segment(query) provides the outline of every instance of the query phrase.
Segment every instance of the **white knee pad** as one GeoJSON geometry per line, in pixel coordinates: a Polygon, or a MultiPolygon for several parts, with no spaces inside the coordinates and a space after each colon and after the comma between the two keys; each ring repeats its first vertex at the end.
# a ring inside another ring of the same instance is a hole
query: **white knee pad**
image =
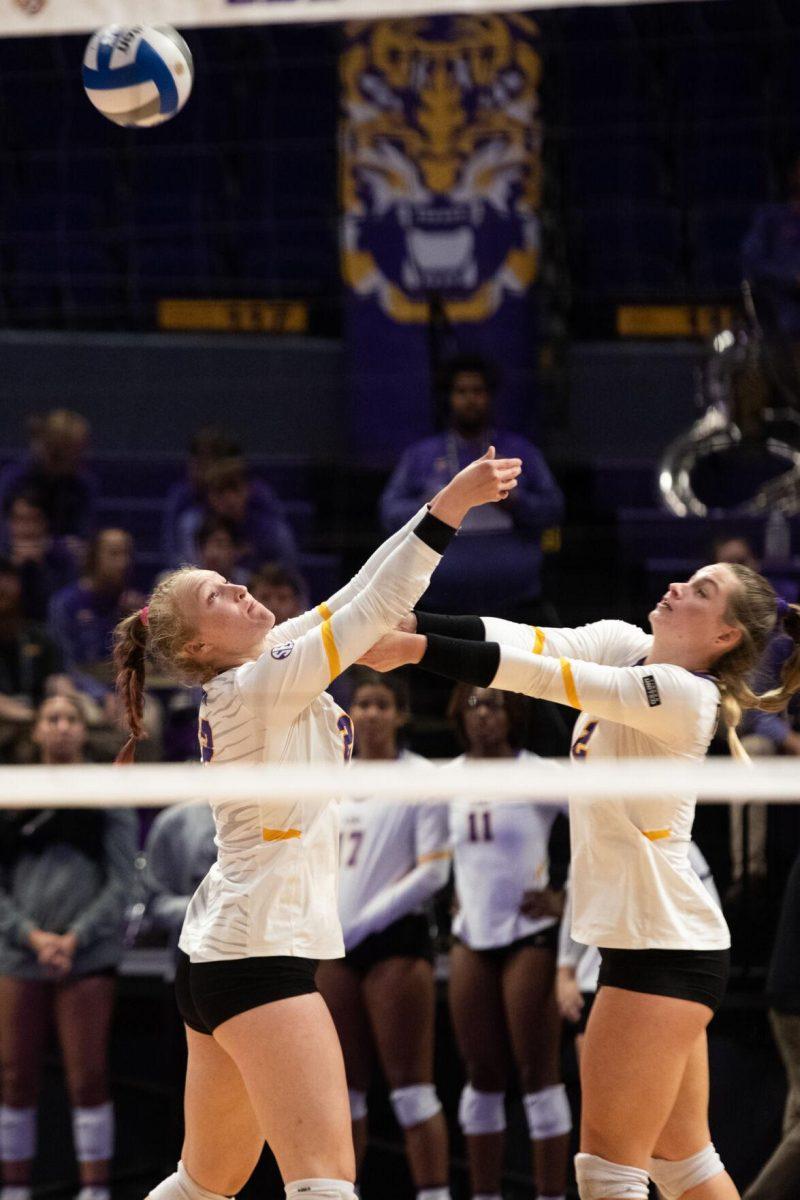
{"type": "Polygon", "coordinates": [[[285,1185],[286,1200],[357,1200],[353,1184],[345,1181],[325,1179],[307,1179],[293,1182],[285,1185]]]}
{"type": "Polygon", "coordinates": [[[574,1158],[576,1177],[580,1200],[648,1200],[649,1190],[649,1177],[647,1171],[634,1167],[613,1163],[593,1155],[579,1152],[574,1158]]]}
{"type": "Polygon", "coordinates": [[[440,1112],[442,1108],[434,1084],[416,1084],[407,1087],[391,1090],[390,1099],[398,1123],[404,1130],[420,1124],[440,1112]]]}
{"type": "Polygon", "coordinates": [[[0,1159],[4,1162],[16,1162],[32,1160],[35,1156],[36,1142],[37,1112],[36,1108],[14,1108],[0,1104],[0,1159]]]}
{"type": "Polygon", "coordinates": [[[654,1158],[650,1158],[649,1175],[656,1185],[663,1200],[678,1200],[684,1193],[723,1172],[725,1168],[713,1144],[709,1143],[705,1148],[687,1159],[675,1161],[654,1158]]]}
{"type": "Polygon", "coordinates": [[[111,1101],[101,1105],[90,1107],[75,1107],[72,1111],[73,1138],[78,1162],[108,1161],[113,1157],[114,1147],[114,1110],[111,1101]]]}
{"type": "Polygon", "coordinates": [[[229,1200],[229,1199],[202,1187],[189,1175],[181,1161],[179,1161],[176,1172],[164,1180],[151,1190],[147,1200],[229,1200]]]}
{"type": "Polygon", "coordinates": [[[352,1122],[366,1118],[368,1112],[367,1099],[367,1093],[353,1089],[348,1089],[348,1095],[352,1122]]]}
{"type": "Polygon", "coordinates": [[[505,1104],[505,1092],[480,1092],[467,1083],[462,1092],[458,1112],[459,1123],[465,1135],[477,1135],[503,1132],[506,1127],[505,1104]]]}
{"type": "Polygon", "coordinates": [[[571,1112],[565,1087],[562,1083],[548,1087],[534,1093],[524,1094],[523,1101],[531,1140],[544,1140],[569,1133],[572,1127],[571,1112]]]}

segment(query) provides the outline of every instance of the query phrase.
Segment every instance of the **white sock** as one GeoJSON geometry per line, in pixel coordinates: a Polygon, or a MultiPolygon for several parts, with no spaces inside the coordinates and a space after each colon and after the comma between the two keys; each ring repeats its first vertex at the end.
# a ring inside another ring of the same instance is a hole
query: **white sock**
{"type": "Polygon", "coordinates": [[[107,1185],[94,1184],[90,1185],[84,1185],[80,1190],[75,1200],[110,1200],[110,1189],[107,1185]]]}
{"type": "Polygon", "coordinates": [[[31,1200],[31,1186],[27,1185],[5,1185],[0,1190],[0,1200],[31,1200]]]}

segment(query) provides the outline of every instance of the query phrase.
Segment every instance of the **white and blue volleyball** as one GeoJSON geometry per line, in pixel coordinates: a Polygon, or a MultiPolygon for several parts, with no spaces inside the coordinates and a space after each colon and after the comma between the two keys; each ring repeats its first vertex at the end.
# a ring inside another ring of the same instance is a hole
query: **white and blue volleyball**
{"type": "Polygon", "coordinates": [[[160,124],[175,116],[184,106],[191,92],[193,79],[192,55],[184,39],[168,25],[160,27],[111,25],[98,30],[89,41],[84,55],[82,75],[84,87],[91,102],[109,120],[123,126],[148,127],[160,124]]]}

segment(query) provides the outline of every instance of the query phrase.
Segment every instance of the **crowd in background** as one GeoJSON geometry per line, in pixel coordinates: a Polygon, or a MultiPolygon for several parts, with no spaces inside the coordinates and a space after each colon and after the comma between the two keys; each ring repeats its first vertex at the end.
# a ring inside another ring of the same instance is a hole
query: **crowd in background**
{"type": "MultiPolygon", "coordinates": [[[[448,1161],[448,1137],[434,1078],[435,960],[446,956],[450,1017],[466,1080],[458,1112],[475,1195],[500,1195],[507,1091],[513,1084],[523,1097],[538,1193],[548,1197],[564,1193],[571,1119],[560,1075],[562,1023],[582,1034],[597,974],[558,924],[568,898],[565,818],[557,807],[466,804],[403,810],[373,798],[344,806],[341,902],[347,957],[320,970],[319,985],[334,1015],[345,1052],[357,1155],[363,1159],[367,1136],[367,1098],[375,1062],[381,1065],[415,1178],[448,1161]]],[[[116,968],[132,941],[131,912],[139,905],[138,935],[174,950],[188,900],[215,858],[211,810],[203,805],[165,809],[149,826],[129,812],[5,811],[0,820],[0,1200],[29,1200],[43,1050],[51,1022],[57,1029],[72,1110],[83,1200],[107,1200],[114,1135],[107,1055],[116,968]]],[[[133,539],[125,528],[99,527],[87,422],[77,413],[59,409],[34,421],[28,455],[0,471],[0,762],[111,761],[123,742],[109,654],[117,621],[146,602],[133,539]]],[[[380,498],[380,522],[392,532],[487,446],[524,459],[524,474],[507,501],[470,517],[425,600],[439,611],[480,611],[557,624],[556,604],[542,582],[542,543],[564,516],[564,499],[538,447],[491,422],[492,370],[477,358],[461,358],[446,370],[446,428],[403,453],[380,498]]],[[[252,471],[226,430],[205,428],[192,439],[184,478],[164,497],[163,568],[190,561],[243,584],[283,622],[315,601],[298,567],[298,541],[276,492],[252,471]]],[[[796,866],[789,882],[769,987],[775,1036],[792,1082],[783,1143],[764,1178],[799,1181],[800,971],[793,933],[800,915],[796,866]]],[[[461,687],[436,701],[467,758],[531,755],[545,708],[501,693],[461,687]]],[[[338,695],[355,716],[357,756],[404,761],[415,757],[413,709],[404,680],[355,671],[336,684],[338,695]]],[[[196,695],[157,679],[148,693],[143,759],[178,761],[197,759],[196,695]]],[[[731,871],[721,883],[726,905],[736,904],[745,883],[751,900],[767,871],[767,809],[733,809],[724,834],[731,871]]],[[[748,714],[741,732],[751,754],[800,754],[800,713],[748,714]]],[[[745,538],[730,538],[712,547],[714,559],[758,566],[755,550],[745,538]]],[[[776,636],[760,666],[759,691],[778,676],[787,647],[776,636]]],[[[758,1181],[747,1200],[778,1196],[758,1181]]],[[[716,872],[719,848],[699,840],[716,872]]],[[[710,878],[709,866],[697,847],[697,872],[710,878]]]]}

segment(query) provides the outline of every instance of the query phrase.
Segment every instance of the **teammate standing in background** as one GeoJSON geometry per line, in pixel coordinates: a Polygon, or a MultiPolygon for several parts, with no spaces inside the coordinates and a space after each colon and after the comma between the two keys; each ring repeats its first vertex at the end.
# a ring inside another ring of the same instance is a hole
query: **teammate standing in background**
{"type": "MultiPolygon", "coordinates": [[[[721,1001],[728,975],[730,938],[725,921],[688,862],[696,796],[666,792],[645,801],[609,799],[571,805],[573,904],[572,937],[602,950],[600,988],[588,1026],[582,1062],[583,1114],[576,1170],[581,1200],[647,1200],[651,1177],[665,1200],[735,1200],[739,1195],[711,1142],[708,1121],[708,1058],[706,1028],[721,1001]]],[[[704,758],[722,712],[733,754],[744,755],[735,730],[744,707],[780,712],[800,686],[800,609],[777,597],[768,581],[747,567],[715,563],[698,571],[687,583],[673,583],[650,615],[653,636],[623,622],[603,621],[574,630],[537,629],[490,618],[410,618],[368,655],[369,664],[387,671],[414,661],[449,677],[569,704],[580,711],[573,737],[572,756],[619,759],[663,757],[698,762],[704,758]],[[778,623],[796,644],[783,669],[781,686],[759,697],[746,682],[778,623]]]]}
{"type": "MultiPolygon", "coordinates": [[[[184,1147],[177,1171],[152,1190],[153,1200],[210,1200],[235,1194],[251,1175],[266,1139],[275,1154],[290,1200],[353,1200],[355,1169],[344,1064],[332,1019],[313,982],[318,959],[340,957],[344,949],[337,911],[339,807],[330,801],[288,801],[266,796],[260,801],[213,804],[219,858],[191,901],[181,938],[176,991],[188,1038],[184,1147]]],[[[114,645],[119,685],[132,734],[119,759],[130,762],[141,731],[146,657],[151,656],[189,683],[203,683],[200,723],[201,754],[206,763],[340,762],[350,757],[353,724],[324,688],[403,616],[424,591],[445,547],[472,505],[503,499],[513,487],[521,466],[517,460],[494,460],[492,451],[469,466],[375,554],[349,584],[322,606],[275,628],[274,615],[240,588],[211,573],[190,568],[172,573],[156,587],[148,606],[119,624],[114,645]]]]}
{"type": "MultiPolygon", "coordinates": [[[[447,819],[445,806],[386,804],[373,796],[342,802],[339,903],[346,953],[346,958],[321,964],[318,975],[319,989],[330,1007],[343,1049],[348,1082],[357,1165],[360,1169],[367,1143],[367,1095],[376,1051],[389,1086],[393,1111],[404,1133],[406,1150],[418,1200],[450,1200],[447,1127],[433,1081],[435,1006],[434,951],[427,906],[449,877],[450,854],[447,845],[447,819]]],[[[424,762],[398,745],[398,734],[409,718],[408,690],[399,676],[384,676],[356,668],[350,710],[355,726],[355,754],[363,761],[424,762]]]]}
{"type": "MultiPolygon", "coordinates": [[[[449,810],[458,909],[453,922],[454,943],[450,955],[449,1000],[456,1040],[469,1077],[461,1098],[458,1117],[467,1142],[473,1200],[500,1200],[505,1142],[505,1096],[513,1063],[518,1077],[533,1150],[534,1174],[539,1200],[564,1200],[571,1116],[565,1089],[559,1078],[560,1022],[554,994],[555,955],[558,931],[557,917],[538,915],[549,884],[548,843],[559,809],[553,805],[489,803],[454,799],[449,810]]],[[[524,701],[512,694],[460,685],[455,691],[449,709],[467,751],[459,763],[474,758],[537,758],[519,747],[524,725],[524,701]]]]}
{"type": "MultiPolygon", "coordinates": [[[[108,1043],[116,983],[116,967],[122,957],[125,907],[131,895],[138,830],[133,810],[41,809],[4,811],[0,822],[0,1073],[3,1079],[0,1111],[0,1155],[3,1177],[2,1200],[29,1200],[37,1129],[37,1105],[43,1064],[51,1023],[55,1024],[64,1064],[81,1185],[78,1200],[109,1200],[109,1173],[114,1144],[114,1115],[108,1083],[108,1043]]],[[[41,702],[32,735],[45,766],[83,763],[88,728],[78,700],[55,695],[41,702]]]]}

